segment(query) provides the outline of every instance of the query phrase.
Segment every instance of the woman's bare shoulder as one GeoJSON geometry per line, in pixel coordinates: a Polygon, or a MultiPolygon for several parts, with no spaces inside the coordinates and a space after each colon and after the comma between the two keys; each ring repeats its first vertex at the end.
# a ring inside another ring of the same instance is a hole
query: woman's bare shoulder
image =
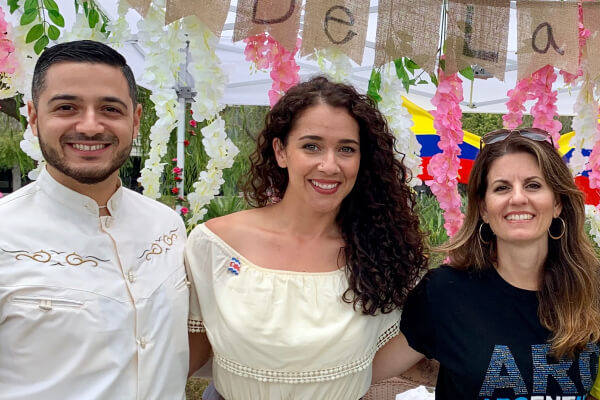
{"type": "Polygon", "coordinates": [[[237,212],[208,220],[205,224],[207,228],[226,242],[233,246],[241,240],[246,240],[262,226],[261,222],[264,220],[263,209],[251,209],[237,212]]]}

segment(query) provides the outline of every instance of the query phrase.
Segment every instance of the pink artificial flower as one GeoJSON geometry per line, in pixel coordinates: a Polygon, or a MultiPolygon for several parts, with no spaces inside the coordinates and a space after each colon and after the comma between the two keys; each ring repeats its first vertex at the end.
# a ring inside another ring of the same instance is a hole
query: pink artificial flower
{"type": "Polygon", "coordinates": [[[173,187],[172,189],[171,187],[171,191],[173,194],[177,194],[179,193],[179,189],[177,187],[173,187]]]}
{"type": "Polygon", "coordinates": [[[183,170],[179,167],[174,167],[172,170],[173,173],[179,175],[182,171],[183,170]]]}
{"type": "Polygon", "coordinates": [[[193,119],[191,119],[189,123],[192,127],[196,128],[197,126],[197,122],[193,119]]]}
{"type": "Polygon", "coordinates": [[[184,214],[184,216],[189,213],[189,209],[186,207],[182,207],[180,211],[183,216],[184,214]]]}
{"type": "Polygon", "coordinates": [[[177,162],[177,158],[172,158],[171,162],[172,161],[173,162],[177,162]]]}
{"type": "Polygon", "coordinates": [[[184,140],[184,147],[190,146],[188,145],[190,144],[189,140],[185,139],[187,140],[184,140]]]}

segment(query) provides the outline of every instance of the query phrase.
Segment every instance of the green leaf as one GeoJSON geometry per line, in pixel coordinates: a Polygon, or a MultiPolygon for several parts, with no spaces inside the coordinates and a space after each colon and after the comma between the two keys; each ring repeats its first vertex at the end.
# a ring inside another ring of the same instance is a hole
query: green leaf
{"type": "Polygon", "coordinates": [[[19,8],[18,0],[8,0],[7,3],[7,4],[10,8],[10,13],[13,14],[15,10],[19,8]]]}
{"type": "Polygon", "coordinates": [[[368,86],[367,95],[372,99],[377,102],[381,101],[382,99],[378,92],[380,88],[381,84],[381,76],[380,72],[373,68],[370,78],[368,86]]]}
{"type": "Polygon", "coordinates": [[[77,0],[74,0],[74,2],[75,12],[78,13],[79,11],[79,4],[77,0]]]}
{"type": "Polygon", "coordinates": [[[38,4],[37,0],[26,0],[23,8],[25,13],[31,10],[36,10],[37,13],[38,8],[38,4]]]}
{"type": "Polygon", "coordinates": [[[44,6],[45,6],[47,10],[54,10],[58,12],[59,10],[57,3],[53,0],[43,0],[44,6]]]}
{"type": "Polygon", "coordinates": [[[28,32],[26,36],[26,43],[30,43],[36,40],[40,37],[41,37],[44,32],[44,28],[43,24],[40,23],[33,26],[28,32]]]}
{"type": "Polygon", "coordinates": [[[466,78],[467,79],[473,81],[474,77],[474,73],[471,66],[469,66],[459,71],[459,74],[466,78]]]}
{"type": "Polygon", "coordinates": [[[21,17],[20,21],[20,25],[23,26],[27,25],[34,21],[38,15],[37,9],[33,9],[35,10],[30,10],[25,12],[21,17]]]}
{"type": "Polygon", "coordinates": [[[427,84],[429,83],[425,80],[422,79],[418,81],[417,84],[427,84]]]}
{"type": "Polygon", "coordinates": [[[396,72],[398,79],[403,80],[408,79],[408,76],[403,64],[403,63],[401,58],[394,61],[396,72]]]}
{"type": "Polygon", "coordinates": [[[445,71],[445,61],[446,60],[442,59],[439,62],[439,66],[441,70],[442,68],[442,71],[445,71]]]}
{"type": "Polygon", "coordinates": [[[99,15],[98,11],[96,9],[92,8],[89,13],[88,16],[89,27],[92,28],[94,28],[99,21],[100,16],[99,15]]]}
{"type": "Polygon", "coordinates": [[[35,53],[39,55],[49,43],[49,39],[47,35],[42,35],[44,36],[40,37],[34,45],[34,49],[35,53]]]}
{"type": "Polygon", "coordinates": [[[436,75],[434,74],[430,74],[430,78],[432,83],[437,87],[438,85],[438,80],[436,75]]]}
{"type": "Polygon", "coordinates": [[[60,34],[60,30],[56,27],[53,25],[49,25],[48,31],[47,33],[50,39],[52,40],[56,40],[59,38],[60,34]]]}
{"type": "Polygon", "coordinates": [[[88,16],[89,8],[87,1],[84,1],[83,4],[84,12],[86,16],[88,16]]]}
{"type": "Polygon", "coordinates": [[[413,71],[420,68],[420,66],[412,60],[408,58],[405,58],[405,62],[406,68],[413,71]]]}
{"type": "Polygon", "coordinates": [[[104,21],[100,29],[100,32],[105,33],[107,32],[106,27],[107,29],[107,23],[108,22],[104,21]]]}
{"type": "Polygon", "coordinates": [[[49,16],[51,21],[56,25],[60,27],[64,27],[65,25],[64,19],[62,15],[57,11],[53,10],[49,10],[48,13],[49,16]]]}

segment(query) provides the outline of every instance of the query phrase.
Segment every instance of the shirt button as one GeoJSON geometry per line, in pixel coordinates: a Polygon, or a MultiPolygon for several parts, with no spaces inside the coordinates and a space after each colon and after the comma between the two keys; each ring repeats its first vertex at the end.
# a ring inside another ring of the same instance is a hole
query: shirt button
{"type": "Polygon", "coordinates": [[[143,337],[141,337],[138,341],[139,344],[142,349],[146,349],[145,348],[147,344],[146,339],[143,337]]]}
{"type": "Polygon", "coordinates": [[[131,271],[129,271],[127,275],[127,277],[130,283],[134,283],[136,279],[134,273],[131,271]]]}

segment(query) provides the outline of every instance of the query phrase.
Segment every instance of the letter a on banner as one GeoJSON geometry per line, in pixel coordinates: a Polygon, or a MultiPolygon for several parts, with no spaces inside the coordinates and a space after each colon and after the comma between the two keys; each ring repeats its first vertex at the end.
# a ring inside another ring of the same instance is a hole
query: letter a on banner
{"type": "Polygon", "coordinates": [[[508,36],[508,30],[510,15],[510,0],[450,0],[448,10],[448,19],[446,41],[446,53],[445,74],[452,74],[472,65],[478,65],[502,81],[505,73],[508,36]]]}
{"type": "Polygon", "coordinates": [[[131,7],[134,9],[144,17],[145,17],[149,9],[152,0],[127,0],[131,7]]]}
{"type": "Polygon", "coordinates": [[[311,54],[316,49],[337,48],[357,63],[361,64],[365,45],[369,12],[369,1],[335,0],[307,0],[305,9],[303,37],[301,55],[311,54]]]}
{"type": "Polygon", "coordinates": [[[600,3],[589,3],[586,2],[582,3],[583,9],[584,27],[590,31],[590,35],[586,42],[585,55],[587,62],[587,69],[590,75],[590,78],[595,81],[600,77],[600,56],[600,3]]]}
{"type": "Polygon", "coordinates": [[[379,0],[378,7],[378,18],[375,63],[376,67],[402,57],[408,57],[418,64],[421,68],[429,73],[433,73],[435,69],[439,39],[441,4],[440,0],[379,0]]]}
{"type": "Polygon", "coordinates": [[[264,32],[268,32],[290,52],[294,52],[296,45],[300,22],[301,0],[238,0],[234,32],[233,41],[238,41],[248,37],[260,34],[264,32]]]}
{"type": "Polygon", "coordinates": [[[167,0],[165,19],[165,25],[189,15],[195,15],[214,33],[216,37],[220,37],[229,9],[229,1],[221,0],[204,0],[200,1],[194,0],[167,0]]]}
{"type": "Polygon", "coordinates": [[[517,2],[518,30],[517,28],[518,44],[517,54],[518,60],[518,80],[528,76],[548,64],[573,74],[577,72],[579,55],[578,40],[578,7],[576,2],[555,2],[522,0],[517,2]]]}

